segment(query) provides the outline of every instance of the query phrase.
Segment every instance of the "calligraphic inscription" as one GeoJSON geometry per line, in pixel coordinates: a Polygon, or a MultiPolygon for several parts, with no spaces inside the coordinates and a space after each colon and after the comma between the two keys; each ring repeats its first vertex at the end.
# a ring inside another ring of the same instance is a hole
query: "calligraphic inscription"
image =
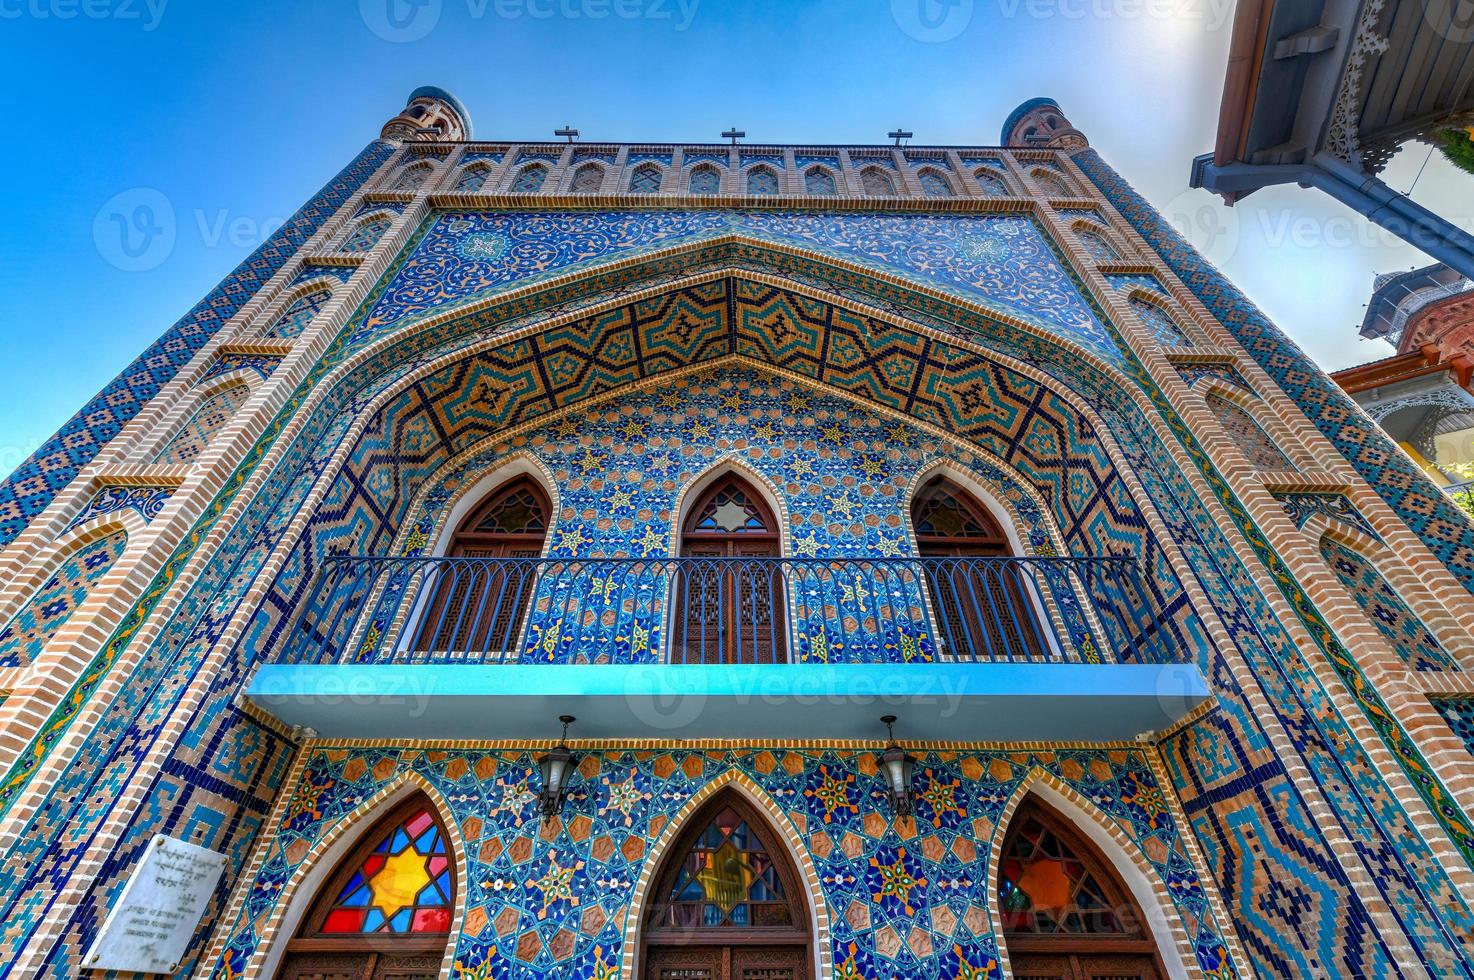
{"type": "Polygon", "coordinates": [[[150,973],[175,973],[210,898],[224,871],[225,856],[200,846],[161,835],[155,835],[107,917],[95,941],[82,962],[87,969],[150,973]]]}

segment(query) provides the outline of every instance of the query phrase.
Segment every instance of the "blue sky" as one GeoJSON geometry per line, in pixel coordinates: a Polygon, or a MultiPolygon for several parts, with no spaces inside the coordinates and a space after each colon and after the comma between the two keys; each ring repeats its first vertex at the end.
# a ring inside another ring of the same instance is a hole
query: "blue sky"
{"type": "MultiPolygon", "coordinates": [[[[833,0],[829,2],[706,0],[263,0],[232,4],[194,0],[0,0],[0,82],[12,98],[7,152],[0,156],[0,177],[13,191],[0,234],[0,322],[10,355],[0,362],[0,471],[8,472],[141,350],[212,287],[371,138],[418,84],[445,86],[469,106],[482,139],[548,138],[555,127],[571,122],[590,140],[709,140],[734,123],[762,142],[871,142],[899,124],[927,143],[995,143],[1005,114],[1026,97],[1052,95],[1115,168],[1188,229],[1196,242],[1318,360],[1332,368],[1385,356],[1391,349],[1355,335],[1374,272],[1412,267],[1427,260],[1320,195],[1291,188],[1263,190],[1230,211],[1185,186],[1190,158],[1211,148],[1228,42],[1230,0],[833,0]],[[119,194],[161,200],[175,237],[166,257],[140,270],[93,228],[119,194]]],[[[1469,179],[1433,156],[1412,196],[1461,222],[1470,206],[1469,179]]],[[[1386,174],[1393,186],[1406,190],[1427,157],[1426,147],[1406,148],[1386,174]]]]}

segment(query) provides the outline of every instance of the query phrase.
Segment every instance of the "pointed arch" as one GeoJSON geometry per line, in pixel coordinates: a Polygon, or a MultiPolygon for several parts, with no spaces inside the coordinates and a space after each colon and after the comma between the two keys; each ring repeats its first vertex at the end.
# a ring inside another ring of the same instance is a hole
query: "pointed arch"
{"type": "Polygon", "coordinates": [[[625,913],[624,936],[619,975],[632,980],[643,977],[646,924],[655,905],[662,897],[655,892],[665,870],[684,853],[677,848],[696,822],[714,806],[736,798],[761,819],[764,828],[772,833],[768,838],[773,854],[786,860],[794,870],[799,894],[807,917],[808,944],[804,977],[828,978],[832,970],[831,916],[820,883],[820,877],[805,843],[788,816],[763,789],[738,770],[728,769],[702,786],[670,820],[648,852],[625,913]]]}
{"type": "Polygon", "coordinates": [[[0,668],[26,666],[33,662],[49,642],[93,595],[99,582],[124,554],[129,538],[127,527],[112,520],[74,538],[58,550],[43,575],[32,576],[27,584],[25,595],[0,628],[0,668]]]}
{"type": "Polygon", "coordinates": [[[1228,391],[1226,386],[1209,383],[1203,391],[1204,403],[1229,440],[1255,469],[1288,471],[1297,469],[1287,454],[1258,420],[1255,413],[1244,404],[1245,398],[1241,393],[1228,391]]]}
{"type": "Polygon", "coordinates": [[[698,195],[716,195],[721,192],[722,172],[716,165],[709,163],[702,163],[692,168],[688,176],[688,193],[698,195]]]}
{"type": "Polygon", "coordinates": [[[695,503],[718,481],[729,475],[736,475],[744,480],[761,498],[773,514],[778,528],[780,554],[789,554],[790,515],[784,495],[772,479],[755,468],[744,457],[729,453],[711,462],[704,470],[690,478],[677,492],[674,498],[670,554],[680,554],[683,529],[695,503]]]}
{"type": "Polygon", "coordinates": [[[590,161],[583,164],[574,171],[570,185],[570,191],[575,194],[596,194],[602,190],[606,171],[600,163],[590,161]]]}
{"type": "Polygon", "coordinates": [[[1147,289],[1134,289],[1127,295],[1127,305],[1158,342],[1165,346],[1188,346],[1191,341],[1178,319],[1168,308],[1164,298],[1147,289]]]}
{"type": "Polygon", "coordinates": [[[760,164],[750,168],[746,173],[745,178],[746,193],[750,196],[773,196],[778,194],[780,190],[780,184],[778,174],[770,167],[764,164],[760,164]]]}
{"type": "Polygon", "coordinates": [[[252,394],[252,389],[244,379],[238,377],[225,383],[191,393],[188,417],[153,454],[149,460],[149,465],[190,465],[207,449],[209,444],[220,431],[225,428],[252,394]]]}
{"type": "Polygon", "coordinates": [[[1042,193],[1049,197],[1062,198],[1068,198],[1072,196],[1070,189],[1064,182],[1062,178],[1047,168],[1039,167],[1030,172],[1031,178],[1042,193]]]}
{"type": "Polygon", "coordinates": [[[344,253],[357,254],[369,251],[374,247],[389,229],[397,216],[392,211],[380,210],[364,217],[351,227],[338,247],[338,251],[344,253]]]}
{"type": "Polygon", "coordinates": [[[320,282],[316,282],[303,287],[295,292],[282,310],[262,332],[261,337],[266,340],[293,340],[302,334],[327,305],[332,296],[332,288],[320,282]]]}
{"type": "Polygon", "coordinates": [[[949,178],[939,169],[935,167],[924,167],[917,172],[917,180],[923,192],[927,197],[936,198],[947,198],[955,196],[955,191],[949,178]]]}
{"type": "Polygon", "coordinates": [[[896,196],[896,190],[892,177],[884,170],[877,166],[872,165],[864,168],[860,175],[862,189],[867,196],[896,196]]]}
{"type": "Polygon", "coordinates": [[[491,166],[483,162],[474,162],[462,168],[454,189],[456,192],[467,193],[476,193],[482,190],[492,172],[491,166]]]}
{"type": "MultiPolygon", "coordinates": [[[[411,801],[426,800],[444,837],[455,884],[450,900],[450,919],[438,965],[429,970],[443,976],[450,967],[466,911],[467,848],[452,810],[436,787],[417,772],[404,771],[332,825],[319,829],[319,836],[292,870],[275,904],[285,912],[266,924],[244,975],[253,976],[278,976],[295,940],[309,924],[309,917],[320,893],[329,890],[335,873],[388,817],[411,801]]],[[[281,822],[285,821],[285,807],[292,794],[284,793],[277,811],[281,822]]],[[[264,836],[259,846],[264,849],[276,846],[271,836],[264,836]]]]}
{"type": "Polygon", "coordinates": [[[429,162],[424,160],[405,166],[398,174],[392,187],[393,190],[408,191],[417,191],[424,185],[433,170],[433,165],[429,162]]]}
{"type": "Polygon", "coordinates": [[[1011,191],[1005,176],[992,167],[984,166],[974,171],[974,178],[985,197],[1006,197],[1011,195],[1011,191]]]}
{"type": "Polygon", "coordinates": [[[805,192],[813,196],[835,196],[837,192],[837,180],[835,175],[829,168],[816,164],[808,168],[804,174],[805,192]]]}
{"type": "MultiPolygon", "coordinates": [[[[1082,843],[1092,851],[1094,869],[1105,866],[1119,897],[1126,899],[1136,916],[1145,949],[1148,943],[1160,974],[1178,980],[1203,976],[1186,923],[1174,904],[1166,883],[1148,860],[1140,845],[1131,839],[1114,820],[1051,773],[1037,767],[1030,770],[1016,786],[993,831],[993,859],[986,894],[989,912],[997,931],[1000,951],[1008,963],[1010,975],[1019,971],[1020,961],[1015,954],[1034,944],[1023,942],[1005,926],[1009,921],[1003,901],[1007,848],[1011,834],[1022,827],[1020,820],[1043,813],[1052,827],[1065,830],[1072,843],[1082,843]]],[[[1061,977],[1074,977],[1075,973],[1061,972],[1061,977]]],[[[1144,955],[1125,950],[1127,955],[1144,955]]]]}
{"type": "Polygon", "coordinates": [[[1080,245],[1095,263],[1119,262],[1121,257],[1119,250],[1109,241],[1105,229],[1086,221],[1080,221],[1072,225],[1072,230],[1080,245]]]}
{"type": "Polygon", "coordinates": [[[509,193],[536,193],[541,191],[548,175],[549,169],[545,164],[533,162],[526,165],[518,170],[509,187],[509,193]]]}
{"type": "Polygon", "coordinates": [[[664,173],[662,168],[654,162],[645,162],[636,167],[629,179],[629,193],[650,194],[659,193],[662,187],[664,173]]]}

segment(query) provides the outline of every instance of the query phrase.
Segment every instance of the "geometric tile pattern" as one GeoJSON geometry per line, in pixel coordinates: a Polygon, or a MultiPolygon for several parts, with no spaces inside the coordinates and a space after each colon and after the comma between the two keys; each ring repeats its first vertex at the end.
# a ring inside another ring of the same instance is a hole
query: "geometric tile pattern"
{"type": "Polygon", "coordinates": [[[389,144],[375,140],[360,153],[184,317],[176,323],[0,484],[0,544],[7,544],[76,474],[193,356],[218,330],[373,172],[392,152],[389,144]]]}
{"type": "Polygon", "coordinates": [[[177,487],[171,486],[126,485],[122,486],[103,486],[64,529],[69,531],[91,519],[125,510],[131,510],[146,522],[151,521],[162,509],[177,487]]]}
{"type": "Polygon", "coordinates": [[[827,908],[835,976],[857,980],[1000,978],[998,925],[991,920],[993,850],[1003,842],[1002,813],[1024,777],[1040,769],[1088,800],[1163,884],[1192,941],[1198,967],[1210,978],[1238,977],[1164,798],[1141,750],[1035,752],[916,750],[915,817],[898,821],[891,816],[882,774],[871,751],[756,747],[715,750],[581,751],[561,820],[543,826],[536,812],[537,754],[516,750],[316,749],[308,760],[280,825],[272,829],[270,850],[219,964],[204,964],[218,980],[239,977],[260,938],[257,931],[310,847],[378,789],[410,772],[429,783],[452,808],[446,818],[464,842],[467,862],[462,932],[455,939],[454,976],[529,979],[614,977],[622,956],[627,910],[658,837],[701,787],[733,771],[783,813],[782,834],[800,842],[818,877],[818,894],[799,897],[827,908]]]}
{"type": "Polygon", "coordinates": [[[30,663],[41,651],[47,641],[58,631],[85,600],[92,586],[122,554],[127,542],[127,532],[118,531],[94,541],[68,555],[56,570],[18,610],[0,632],[0,667],[22,666],[30,663]]]}
{"type": "Polygon", "coordinates": [[[1294,468],[1288,459],[1246,410],[1216,392],[1209,391],[1204,397],[1205,405],[1215,417],[1230,440],[1253,466],[1260,469],[1277,470],[1290,470],[1294,468]]]}
{"type": "Polygon", "coordinates": [[[1430,700],[1435,708],[1440,713],[1455,735],[1461,740],[1472,755],[1474,755],[1474,698],[1435,698],[1430,700]]]}
{"type": "Polygon", "coordinates": [[[1165,346],[1180,346],[1189,343],[1172,316],[1158,304],[1134,296],[1127,300],[1133,311],[1159,343],[1165,346]]]}
{"type": "Polygon", "coordinates": [[[251,391],[246,384],[237,382],[225,386],[201,402],[192,415],[155,455],[152,462],[161,465],[189,464],[203,452],[214,435],[227,424],[242,404],[250,397],[251,391]]]}
{"type": "Polygon", "coordinates": [[[252,354],[229,352],[219,355],[209,366],[201,379],[201,383],[230,372],[238,370],[250,370],[263,380],[269,377],[282,358],[278,355],[252,354]]]}
{"type": "Polygon", "coordinates": [[[1457,665],[1391,586],[1363,556],[1326,534],[1320,541],[1321,555],[1376,628],[1410,668],[1420,671],[1459,670],[1457,665]]]}
{"type": "Polygon", "coordinates": [[[1282,503],[1286,513],[1297,526],[1302,529],[1311,517],[1321,515],[1352,527],[1374,539],[1381,540],[1375,530],[1363,514],[1344,495],[1332,493],[1304,492],[1292,492],[1286,491],[1272,494],[1282,503]]]}
{"type": "Polygon", "coordinates": [[[272,340],[289,340],[299,336],[328,303],[332,294],[330,289],[318,289],[296,298],[279,316],[276,321],[262,332],[263,339],[272,340]]]}

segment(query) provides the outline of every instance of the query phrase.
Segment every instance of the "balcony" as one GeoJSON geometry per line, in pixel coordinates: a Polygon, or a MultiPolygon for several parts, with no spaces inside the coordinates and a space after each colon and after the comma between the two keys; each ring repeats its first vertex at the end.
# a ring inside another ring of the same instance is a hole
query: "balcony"
{"type": "Polygon", "coordinates": [[[584,737],[727,738],[868,738],[880,713],[902,713],[908,737],[953,740],[1120,740],[1167,727],[1209,697],[1178,624],[1157,610],[1134,562],[1124,558],[783,558],[576,559],[335,557],[326,559],[274,662],[261,667],[248,692],[250,699],[288,723],[336,737],[519,739],[544,737],[557,714],[575,714],[584,737]]]}

